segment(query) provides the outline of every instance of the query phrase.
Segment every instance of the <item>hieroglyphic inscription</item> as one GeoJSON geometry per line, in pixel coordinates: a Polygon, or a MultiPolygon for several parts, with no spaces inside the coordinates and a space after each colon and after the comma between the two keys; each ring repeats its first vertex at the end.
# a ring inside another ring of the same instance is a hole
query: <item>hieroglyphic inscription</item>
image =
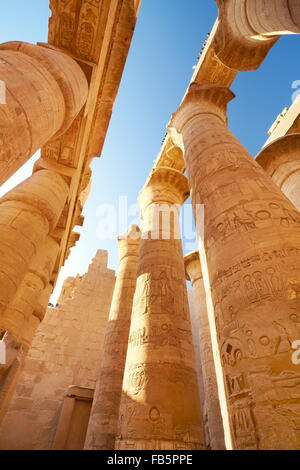
{"type": "Polygon", "coordinates": [[[192,336],[190,331],[178,328],[176,329],[173,325],[169,324],[163,324],[159,326],[152,326],[148,328],[144,327],[137,330],[131,332],[129,340],[129,344],[132,346],[142,346],[146,344],[151,344],[154,346],[167,346],[184,347],[184,343],[186,342],[191,345],[192,343],[192,336]]]}

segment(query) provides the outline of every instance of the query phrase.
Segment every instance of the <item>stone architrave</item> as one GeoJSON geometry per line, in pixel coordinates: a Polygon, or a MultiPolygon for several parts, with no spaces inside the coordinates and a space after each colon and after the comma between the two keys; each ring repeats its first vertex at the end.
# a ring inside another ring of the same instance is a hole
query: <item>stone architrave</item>
{"type": "Polygon", "coordinates": [[[188,280],[192,283],[198,322],[199,331],[197,332],[199,340],[201,364],[204,392],[205,408],[207,416],[207,426],[209,443],[211,450],[225,450],[225,446],[223,424],[220,405],[215,367],[213,355],[211,339],[207,309],[206,304],[206,295],[203,282],[200,260],[198,251],[194,251],[184,256],[185,267],[188,280]]]}
{"type": "Polygon", "coordinates": [[[137,266],[140,244],[140,228],[134,224],[129,230],[126,236],[118,238],[119,258],[119,270],[116,281],[106,332],[101,364],[86,440],[85,449],[94,450],[114,450],[117,430],[118,418],[127,349],[133,300],[136,284],[137,266]]]}
{"type": "Polygon", "coordinates": [[[201,264],[207,299],[208,311],[213,344],[218,342],[222,364],[234,449],[298,449],[300,444],[300,438],[297,424],[300,414],[300,366],[293,363],[293,342],[299,339],[300,327],[300,217],[299,213],[266,173],[254,160],[227,127],[226,105],[235,95],[226,88],[208,84],[192,84],[183,102],[170,123],[170,131],[183,147],[195,212],[198,204],[205,204],[205,233],[203,239],[200,225],[196,219],[201,264]],[[213,333],[216,322],[217,334],[213,333]]]}
{"type": "Polygon", "coordinates": [[[79,65],[72,58],[53,47],[44,47],[16,41],[0,44],[0,79],[5,85],[5,103],[0,105],[0,184],[6,180],[31,157],[34,153],[51,139],[61,136],[70,126],[86,101],[88,92],[88,86],[86,78],[79,65]]]}
{"type": "Polygon", "coordinates": [[[271,177],[276,184],[281,190],[293,203],[299,211],[300,209],[300,134],[289,134],[272,142],[261,150],[255,159],[271,177]]]}
{"type": "Polygon", "coordinates": [[[137,282],[133,306],[119,417],[119,423],[116,449],[157,450],[201,449],[203,445],[202,424],[196,371],[187,296],[187,292],[179,225],[180,207],[189,195],[189,189],[186,177],[177,170],[160,166],[153,171],[139,197],[139,203],[142,210],[143,226],[141,246],[137,274],[137,282]]]}
{"type": "Polygon", "coordinates": [[[238,70],[250,70],[257,69],[261,64],[272,47],[282,34],[300,34],[300,4],[298,0],[216,0],[219,10],[219,24],[215,39],[215,52],[219,59],[228,67],[238,70]]]}

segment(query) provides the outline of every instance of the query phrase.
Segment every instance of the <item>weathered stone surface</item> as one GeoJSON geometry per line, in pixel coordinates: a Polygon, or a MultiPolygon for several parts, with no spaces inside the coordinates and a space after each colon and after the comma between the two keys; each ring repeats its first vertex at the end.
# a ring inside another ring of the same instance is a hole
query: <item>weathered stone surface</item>
{"type": "MultiPolygon", "coordinates": [[[[48,170],[41,170],[30,177],[0,199],[0,218],[1,222],[0,245],[0,331],[5,328],[5,324],[2,325],[2,317],[9,304],[13,299],[25,276],[29,271],[30,263],[56,225],[63,209],[69,189],[67,184],[61,176],[48,170]]],[[[14,335],[14,330],[9,331],[14,335]]]]}
{"type": "Polygon", "coordinates": [[[210,439],[207,418],[207,414],[205,400],[205,395],[203,379],[202,363],[201,358],[199,338],[199,324],[198,313],[195,301],[194,291],[188,288],[188,299],[190,314],[193,343],[195,354],[195,358],[196,370],[198,382],[198,390],[200,405],[200,409],[202,413],[203,429],[203,433],[205,446],[205,450],[210,450],[210,439]]]}
{"type": "MultiPolygon", "coordinates": [[[[52,237],[48,236],[45,241],[38,250],[37,254],[34,258],[14,298],[1,317],[1,329],[9,331],[14,335],[15,340],[21,342],[27,350],[30,345],[30,338],[27,338],[29,331],[27,331],[27,324],[34,312],[40,297],[43,291],[49,284],[52,272],[58,252],[58,244],[52,237]]],[[[51,293],[48,289],[49,297],[51,293]]],[[[39,318],[40,321],[44,318],[39,318]]]]}
{"type": "Polygon", "coordinates": [[[57,303],[60,305],[64,303],[66,300],[74,298],[75,293],[77,288],[81,281],[82,277],[82,276],[78,275],[75,277],[69,277],[65,280],[57,303]]]}
{"type": "Polygon", "coordinates": [[[201,263],[207,298],[210,323],[216,322],[219,347],[223,368],[234,447],[238,449],[299,449],[299,435],[296,422],[300,413],[299,402],[299,366],[293,364],[291,343],[299,337],[298,319],[299,304],[298,293],[300,282],[300,247],[299,214],[271,179],[253,159],[226,127],[226,103],[234,96],[228,89],[212,85],[200,85],[194,84],[170,124],[180,133],[182,138],[178,140],[183,147],[192,194],[193,204],[205,203],[205,240],[201,236],[201,230],[198,226],[201,263]]]}
{"type": "Polygon", "coordinates": [[[48,236],[30,265],[29,270],[26,274],[15,296],[1,317],[1,325],[2,331],[7,331],[9,336],[18,347],[18,358],[11,364],[6,364],[5,374],[0,374],[0,423],[4,415],[7,407],[12,395],[23,365],[26,356],[37,328],[44,317],[48,303],[53,287],[49,282],[58,252],[58,245],[52,237],[48,236]]]}
{"type": "Polygon", "coordinates": [[[200,261],[199,251],[187,254],[184,258],[187,277],[192,283],[195,301],[195,310],[197,317],[195,324],[197,331],[198,340],[199,350],[201,365],[196,365],[201,367],[204,396],[204,406],[202,410],[204,418],[204,425],[209,446],[213,450],[224,450],[225,447],[223,423],[218,392],[218,388],[214,362],[210,330],[206,302],[206,295],[204,287],[200,261]]]}
{"type": "Polygon", "coordinates": [[[75,385],[93,388],[95,387],[108,316],[115,280],[114,271],[107,268],[107,253],[99,250],[87,273],[78,285],[73,299],[67,300],[57,308],[49,309],[35,336],[19,380],[18,385],[0,429],[0,449],[50,449],[53,441],[64,396],[69,385],[75,385]]]}
{"type": "Polygon", "coordinates": [[[261,150],[255,159],[266,171],[271,177],[276,184],[287,197],[295,205],[298,210],[300,210],[300,134],[289,134],[272,142],[261,150]]]}
{"type": "Polygon", "coordinates": [[[92,158],[100,154],[124,67],[136,20],[140,2],[135,0],[106,0],[94,2],[79,0],[74,3],[53,0],[49,2],[52,13],[49,24],[49,44],[32,45],[24,42],[10,42],[0,45],[0,79],[6,83],[6,104],[0,105],[0,184],[12,174],[39,148],[43,146],[40,159],[34,166],[34,175],[0,200],[1,243],[0,256],[0,335],[6,330],[21,347],[19,357],[5,371],[5,379],[0,382],[0,419],[3,414],[3,405],[11,394],[36,328],[44,317],[47,304],[60,269],[81,235],[73,231],[74,226],[83,224],[82,210],[90,188],[91,171],[89,167],[92,158]],[[46,244],[51,244],[54,251],[51,255],[46,244]]]}
{"type": "Polygon", "coordinates": [[[100,369],[86,440],[85,449],[96,450],[109,450],[114,449],[117,429],[119,410],[129,334],[133,300],[136,284],[137,266],[140,244],[140,229],[136,226],[131,226],[126,236],[118,238],[119,254],[119,268],[110,311],[100,369]]]}
{"type": "Polygon", "coordinates": [[[86,101],[88,93],[88,85],[85,75],[77,63],[70,57],[56,50],[20,42],[9,42],[0,45],[0,79],[6,84],[6,104],[0,105],[0,139],[2,143],[0,152],[0,185],[19,168],[40,148],[52,138],[57,137],[62,134],[68,129],[86,101]]]}
{"type": "Polygon", "coordinates": [[[282,34],[300,34],[300,6],[298,0],[216,0],[219,8],[219,20],[220,22],[216,36],[216,43],[215,50],[218,57],[225,65],[233,69],[240,70],[252,70],[259,67],[274,44],[282,34]]]}
{"type": "Polygon", "coordinates": [[[182,250],[178,221],[180,207],[189,194],[187,179],[178,171],[170,168],[160,167],[154,171],[144,187],[139,198],[143,219],[143,229],[131,323],[120,410],[118,435],[116,445],[116,449],[198,449],[203,447],[202,427],[195,362],[188,306],[182,250]]]}
{"type": "Polygon", "coordinates": [[[41,159],[37,162],[36,169],[45,168],[51,168],[63,175],[67,170],[71,181],[71,189],[66,210],[59,222],[57,234],[60,242],[60,250],[52,280],[55,283],[61,267],[69,256],[70,250],[70,239],[74,227],[77,223],[90,187],[91,171],[89,167],[92,159],[96,156],[100,156],[126,61],[137,18],[140,2],[136,0],[104,0],[100,1],[80,0],[70,2],[50,0],[50,8],[52,13],[49,23],[48,43],[74,58],[85,72],[89,85],[88,99],[84,108],[64,135],[58,138],[50,140],[41,150],[41,159]]]}

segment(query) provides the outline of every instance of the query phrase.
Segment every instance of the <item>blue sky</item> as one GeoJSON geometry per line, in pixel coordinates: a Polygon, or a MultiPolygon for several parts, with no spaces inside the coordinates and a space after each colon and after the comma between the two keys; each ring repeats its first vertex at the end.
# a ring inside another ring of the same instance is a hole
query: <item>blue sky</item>
{"type": "MultiPolygon", "coordinates": [[[[97,209],[100,204],[111,204],[118,207],[118,196],[127,196],[129,205],[135,203],[137,195],[145,180],[159,151],[170,116],[176,109],[187,87],[203,43],[217,16],[217,9],[213,0],[143,0],[139,18],[107,137],[101,158],[95,159],[92,165],[93,173],[92,191],[84,209],[85,225],[81,230],[81,238],[62,271],[61,278],[85,272],[97,249],[107,249],[109,253],[109,266],[117,269],[117,244],[115,240],[101,240],[97,234],[97,229],[100,219],[97,209]]],[[[287,36],[280,39],[258,71],[240,73],[232,87],[237,97],[229,106],[229,127],[241,141],[252,155],[256,154],[267,138],[267,131],[277,116],[285,106],[291,106],[292,82],[300,79],[299,61],[297,60],[299,40],[297,36],[287,36]]],[[[49,12],[47,0],[14,0],[10,2],[2,2],[0,21],[0,41],[21,40],[30,42],[47,41],[47,32],[49,12]]],[[[30,174],[35,156],[9,181],[1,189],[2,194],[30,174]]]]}

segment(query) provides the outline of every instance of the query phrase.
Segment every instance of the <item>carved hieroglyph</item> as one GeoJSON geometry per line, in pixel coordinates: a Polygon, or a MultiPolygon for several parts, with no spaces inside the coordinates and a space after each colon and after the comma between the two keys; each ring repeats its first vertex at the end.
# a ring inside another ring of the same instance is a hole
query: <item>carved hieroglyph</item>
{"type": "Polygon", "coordinates": [[[88,84],[84,73],[76,62],[69,56],[57,50],[21,42],[9,42],[0,45],[0,78],[5,84],[6,102],[0,106],[0,185],[19,168],[41,147],[52,138],[62,135],[70,126],[86,101],[88,93],[88,84]]]}
{"type": "Polygon", "coordinates": [[[198,314],[195,299],[194,293],[192,289],[187,289],[188,296],[188,300],[190,315],[192,336],[195,355],[195,360],[196,370],[198,382],[198,392],[200,404],[200,409],[202,413],[203,421],[203,430],[205,449],[210,449],[209,437],[209,433],[207,427],[207,423],[205,405],[205,397],[203,380],[202,365],[201,357],[200,353],[199,332],[199,327],[198,314]]]}
{"type": "Polygon", "coordinates": [[[289,134],[272,142],[272,143],[263,148],[257,156],[256,160],[266,171],[285,195],[294,203],[298,210],[300,210],[300,134],[289,134]]]}
{"type": "Polygon", "coordinates": [[[119,256],[119,270],[116,282],[107,326],[99,376],[97,382],[86,440],[85,449],[96,450],[114,450],[117,430],[118,418],[127,349],[134,292],[136,284],[137,266],[140,244],[140,229],[135,225],[130,227],[126,236],[118,238],[119,256]]]}
{"type": "Polygon", "coordinates": [[[73,227],[84,222],[81,213],[84,201],[88,193],[90,185],[91,171],[89,167],[92,159],[101,154],[114,103],[119,87],[136,23],[140,0],[50,0],[51,17],[49,21],[49,31],[48,40],[50,47],[54,46],[77,61],[84,72],[89,84],[88,98],[83,110],[79,113],[69,129],[60,137],[51,139],[41,150],[41,158],[36,164],[35,169],[50,168],[63,175],[68,172],[71,181],[68,201],[57,227],[56,236],[60,243],[60,250],[52,279],[55,283],[61,267],[68,257],[72,243],[71,239],[73,227]]]}
{"type": "Polygon", "coordinates": [[[226,123],[226,104],[234,96],[227,88],[210,85],[192,84],[188,94],[171,122],[170,131],[175,127],[182,137],[178,140],[184,151],[194,205],[200,203],[205,204],[205,235],[203,243],[199,226],[201,264],[207,297],[210,322],[216,321],[219,346],[222,361],[234,447],[238,449],[297,449],[300,445],[299,421],[300,417],[300,375],[299,366],[292,363],[292,342],[300,338],[299,292],[300,284],[300,216],[297,210],[227,128],[226,123]]]}
{"type": "Polygon", "coordinates": [[[95,388],[108,317],[115,281],[115,272],[107,268],[108,253],[99,249],[90,267],[87,274],[83,276],[77,287],[73,298],[66,299],[64,303],[58,307],[49,309],[35,336],[14,394],[0,427],[0,449],[29,449],[40,450],[51,449],[58,424],[64,398],[70,385],[77,385],[81,387],[95,388]]]}
{"type": "Polygon", "coordinates": [[[240,70],[252,70],[258,68],[261,64],[269,51],[282,34],[300,34],[300,5],[298,0],[216,0],[219,8],[219,24],[215,44],[215,50],[218,57],[225,65],[233,69],[240,70]]]}
{"type": "Polygon", "coordinates": [[[119,417],[118,435],[116,445],[116,449],[200,449],[203,444],[202,427],[189,313],[182,249],[178,222],[180,207],[189,194],[189,189],[186,177],[175,169],[160,167],[154,171],[140,194],[139,202],[142,209],[143,223],[143,230],[137,276],[137,283],[133,306],[128,348],[119,417]]]}
{"type": "Polygon", "coordinates": [[[198,318],[199,331],[198,331],[203,381],[205,397],[205,410],[207,417],[207,428],[210,448],[213,450],[220,450],[225,449],[223,423],[218,392],[218,388],[213,355],[208,316],[206,304],[206,296],[203,281],[199,256],[199,252],[195,251],[184,256],[187,278],[192,282],[195,300],[195,306],[198,318]]]}

